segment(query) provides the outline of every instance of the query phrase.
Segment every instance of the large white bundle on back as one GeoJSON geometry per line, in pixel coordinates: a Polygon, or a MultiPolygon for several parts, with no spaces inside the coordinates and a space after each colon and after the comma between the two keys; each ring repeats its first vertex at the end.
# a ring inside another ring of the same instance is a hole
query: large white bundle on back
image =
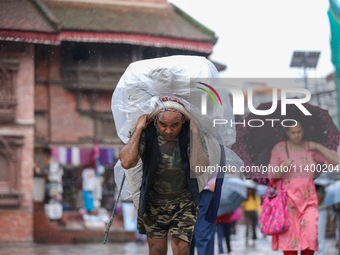
{"type": "MultiPolygon", "coordinates": [[[[218,125],[214,128],[212,119],[233,119],[232,110],[227,89],[217,89],[224,106],[215,106],[213,100],[207,100],[208,106],[208,115],[201,115],[201,95],[206,93],[201,90],[196,88],[197,84],[195,80],[210,83],[220,77],[218,71],[212,63],[204,57],[192,56],[172,56],[139,61],[131,63],[121,78],[113,94],[112,101],[112,110],[118,135],[124,143],[128,142],[130,133],[135,126],[139,117],[144,114],[149,114],[154,110],[157,105],[162,105],[159,98],[163,96],[172,96],[178,98],[189,112],[195,116],[201,129],[216,138],[220,144],[228,145],[234,143],[236,135],[235,127],[231,127],[226,125],[218,125]]],[[[208,84],[213,87],[215,84],[208,84]]]]}
{"type": "MultiPolygon", "coordinates": [[[[230,127],[230,125],[217,125],[213,128],[213,119],[225,119],[229,120],[233,119],[232,110],[227,89],[216,89],[224,105],[215,105],[212,99],[207,100],[207,115],[201,115],[201,97],[205,92],[197,88],[197,82],[207,83],[212,87],[218,82],[219,74],[215,67],[210,61],[203,57],[193,56],[173,56],[167,57],[145,60],[135,62],[129,65],[116,87],[112,97],[112,110],[118,135],[124,143],[128,143],[130,135],[137,123],[139,117],[147,113],[150,118],[155,115],[155,108],[160,109],[165,106],[159,99],[165,96],[177,98],[183,105],[190,115],[196,119],[201,130],[206,133],[205,138],[208,146],[211,150],[210,155],[211,164],[215,165],[219,163],[220,159],[220,149],[217,144],[228,145],[235,143],[236,134],[235,127],[230,127]]],[[[134,203],[138,208],[139,192],[141,177],[142,165],[140,161],[137,166],[130,170],[125,171],[129,183],[132,189],[124,194],[130,194],[122,197],[124,200],[132,196],[134,203]]],[[[225,147],[225,155],[227,163],[234,163],[239,165],[243,163],[231,150],[225,147]]],[[[202,190],[207,182],[212,176],[212,173],[198,178],[199,189],[202,190]]],[[[117,176],[122,176],[123,167],[118,163],[115,168],[115,172],[117,176]]],[[[115,182],[120,185],[120,178],[115,182]]]]}

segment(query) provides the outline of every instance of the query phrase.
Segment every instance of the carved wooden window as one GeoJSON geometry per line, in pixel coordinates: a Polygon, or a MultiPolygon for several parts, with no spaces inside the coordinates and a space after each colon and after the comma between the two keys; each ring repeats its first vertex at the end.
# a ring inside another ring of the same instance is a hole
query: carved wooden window
{"type": "Polygon", "coordinates": [[[7,135],[1,136],[0,134],[0,207],[16,207],[20,206],[21,200],[21,189],[20,185],[21,177],[21,159],[23,140],[24,137],[21,135],[7,135]]]}
{"type": "Polygon", "coordinates": [[[14,59],[0,59],[0,123],[13,123],[15,120],[15,109],[17,102],[15,95],[15,78],[18,68],[18,60],[14,59]]]}
{"type": "Polygon", "coordinates": [[[9,167],[7,155],[4,152],[0,150],[0,186],[0,190],[7,191],[9,190],[9,167]]]}
{"type": "Polygon", "coordinates": [[[125,70],[132,60],[132,49],[131,45],[119,44],[102,44],[63,42],[62,47],[62,63],[61,72],[64,86],[69,89],[84,90],[100,90],[112,92],[125,70]]]}
{"type": "Polygon", "coordinates": [[[120,140],[118,136],[117,135],[115,124],[111,113],[105,113],[107,114],[100,113],[96,113],[98,114],[94,114],[95,124],[95,136],[100,140],[98,141],[106,143],[115,142],[120,142],[120,140]]]}

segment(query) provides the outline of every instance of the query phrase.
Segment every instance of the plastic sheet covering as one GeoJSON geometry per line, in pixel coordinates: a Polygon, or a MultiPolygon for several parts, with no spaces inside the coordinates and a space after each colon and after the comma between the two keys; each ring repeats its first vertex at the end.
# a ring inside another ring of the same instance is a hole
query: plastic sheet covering
{"type": "MultiPolygon", "coordinates": [[[[214,65],[208,60],[203,57],[193,56],[173,56],[139,61],[130,64],[124,73],[116,87],[112,97],[112,109],[117,133],[120,139],[126,144],[137,123],[139,117],[147,113],[150,118],[155,108],[163,105],[160,99],[165,96],[177,98],[183,105],[190,114],[191,120],[195,120],[208,141],[211,151],[208,148],[209,155],[214,155],[211,159],[210,165],[215,165],[219,163],[220,157],[220,151],[219,144],[224,145],[230,145],[235,142],[236,134],[235,126],[225,125],[217,125],[213,128],[213,119],[219,119],[234,120],[228,92],[227,90],[222,88],[216,89],[223,103],[223,104],[216,106],[212,100],[207,100],[207,115],[201,115],[201,103],[202,97],[206,92],[197,88],[198,82],[206,83],[213,87],[219,82],[219,75],[214,65]]],[[[142,174],[142,164],[140,160],[137,166],[132,169],[126,170],[128,182],[125,183],[122,192],[122,199],[126,199],[132,196],[136,209],[138,206],[140,185],[142,174]],[[133,187],[132,193],[130,187],[133,187]]],[[[225,147],[225,155],[227,164],[236,165],[238,170],[243,163],[241,159],[227,147],[225,147]]],[[[120,187],[124,171],[119,160],[115,167],[115,176],[116,184],[120,187]]],[[[207,174],[198,178],[198,183],[201,191],[213,174],[207,174]]]]}
{"type": "MultiPolygon", "coordinates": [[[[215,139],[207,133],[203,133],[203,134],[209,155],[209,164],[210,166],[214,166],[219,165],[221,158],[221,148],[216,139],[215,139]]],[[[208,182],[214,175],[217,172],[213,171],[209,171],[201,175],[196,175],[199,191],[200,192],[204,189],[208,182]]],[[[191,177],[196,174],[192,172],[191,177]]]]}
{"type": "Polygon", "coordinates": [[[133,203],[134,203],[136,209],[138,210],[139,206],[140,189],[142,181],[143,165],[141,164],[143,164],[141,159],[140,158],[136,166],[127,170],[125,170],[126,177],[128,181],[131,191],[133,203]]]}
{"type": "MultiPolygon", "coordinates": [[[[120,189],[124,173],[124,169],[121,165],[120,159],[116,164],[114,168],[114,174],[115,182],[118,187],[118,191],[120,189]]],[[[122,190],[120,199],[124,200],[128,199],[132,197],[131,190],[128,182],[125,181],[122,190]]]]}
{"type": "Polygon", "coordinates": [[[234,144],[236,135],[235,127],[230,127],[230,125],[218,125],[213,128],[213,119],[233,119],[232,110],[227,89],[218,88],[217,91],[224,105],[216,107],[212,100],[207,100],[208,115],[201,115],[201,96],[207,93],[197,88],[197,81],[207,83],[213,87],[215,82],[218,82],[219,75],[217,70],[211,62],[203,57],[193,56],[173,56],[167,57],[138,61],[131,64],[124,73],[116,87],[112,97],[112,104],[111,106],[115,122],[118,136],[124,143],[128,142],[131,133],[137,123],[139,117],[145,114],[149,114],[154,110],[157,105],[163,105],[159,98],[165,96],[170,96],[175,97],[180,100],[189,113],[194,116],[202,130],[216,138],[219,143],[225,145],[234,144]]]}

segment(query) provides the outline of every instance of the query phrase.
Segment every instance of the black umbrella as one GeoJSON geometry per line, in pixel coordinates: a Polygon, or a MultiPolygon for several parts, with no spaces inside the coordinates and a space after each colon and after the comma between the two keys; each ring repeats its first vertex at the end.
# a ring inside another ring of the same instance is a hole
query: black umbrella
{"type": "MultiPolygon", "coordinates": [[[[319,143],[332,150],[337,150],[340,138],[340,134],[332,119],[327,111],[307,103],[302,105],[313,115],[304,115],[300,109],[295,104],[288,104],[286,110],[286,116],[281,115],[281,101],[279,101],[277,108],[272,114],[264,116],[256,115],[252,113],[248,115],[244,118],[245,122],[245,128],[242,124],[237,125],[237,133],[236,142],[231,149],[243,160],[245,166],[261,166],[268,165],[272,148],[280,141],[286,140],[284,127],[282,126],[281,121],[285,125],[290,125],[288,119],[292,119],[300,121],[305,128],[304,137],[304,141],[313,141],[319,143]],[[264,125],[260,127],[252,127],[250,125],[257,126],[264,125]],[[270,121],[274,119],[276,121],[270,121]]],[[[247,179],[252,179],[258,182],[267,184],[268,180],[265,175],[260,172],[245,173],[247,179]]],[[[268,103],[263,103],[256,109],[261,110],[271,109],[272,101],[268,103]]]]}

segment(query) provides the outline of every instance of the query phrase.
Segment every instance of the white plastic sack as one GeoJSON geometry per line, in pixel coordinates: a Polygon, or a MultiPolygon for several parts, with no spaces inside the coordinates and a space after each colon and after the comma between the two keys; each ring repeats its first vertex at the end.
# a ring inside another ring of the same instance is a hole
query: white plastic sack
{"type": "Polygon", "coordinates": [[[63,206],[59,203],[51,202],[49,203],[44,205],[44,207],[45,215],[51,220],[57,220],[62,218],[63,212],[63,206]]]}
{"type": "Polygon", "coordinates": [[[112,110],[116,126],[117,134],[124,143],[128,142],[131,132],[136,125],[139,117],[145,114],[150,114],[157,105],[163,106],[159,98],[165,96],[176,97],[184,106],[198,121],[201,130],[213,136],[220,144],[229,145],[235,142],[236,135],[235,126],[225,125],[218,125],[213,128],[213,119],[233,119],[232,110],[227,89],[216,89],[224,105],[215,106],[213,100],[207,100],[208,115],[201,115],[201,96],[207,93],[197,88],[197,81],[205,82],[214,87],[214,80],[219,77],[218,71],[212,63],[204,57],[192,56],[173,56],[167,57],[138,61],[130,64],[124,73],[116,87],[112,97],[112,110]]]}
{"type": "MultiPolygon", "coordinates": [[[[215,67],[210,61],[203,57],[193,56],[173,56],[160,58],[138,61],[131,64],[124,73],[116,87],[112,97],[112,104],[111,106],[118,135],[123,142],[127,143],[131,134],[135,127],[139,117],[145,114],[150,114],[158,105],[162,106],[164,104],[158,99],[164,96],[175,97],[183,104],[186,109],[198,122],[199,127],[206,135],[208,149],[210,162],[210,165],[215,165],[220,163],[220,149],[219,144],[224,145],[230,145],[234,143],[236,138],[235,126],[225,125],[218,125],[213,128],[213,119],[225,119],[229,120],[234,119],[227,89],[216,89],[224,106],[215,106],[213,100],[207,100],[207,115],[201,115],[201,99],[205,92],[197,88],[197,81],[206,83],[213,87],[218,83],[219,74],[215,67]]],[[[136,208],[138,208],[140,187],[142,179],[142,166],[141,160],[134,169],[125,170],[128,175],[122,191],[122,200],[132,197],[136,208]]],[[[236,165],[238,170],[243,163],[236,154],[226,147],[225,150],[226,163],[232,165],[236,165]]],[[[115,178],[117,186],[120,187],[124,171],[119,160],[115,167],[115,178]]],[[[203,189],[214,173],[207,173],[198,178],[199,190],[203,189]]]]}
{"type": "Polygon", "coordinates": [[[125,171],[127,181],[128,181],[132,196],[132,199],[136,209],[137,211],[139,207],[140,189],[142,181],[143,169],[143,164],[141,159],[140,158],[136,166],[125,171]]]}
{"type": "Polygon", "coordinates": [[[121,165],[121,161],[119,160],[116,164],[114,168],[114,170],[115,182],[118,188],[119,189],[120,189],[124,173],[125,171],[126,178],[121,194],[121,199],[124,200],[131,198],[137,211],[139,207],[139,205],[140,189],[142,181],[143,168],[142,161],[140,158],[136,166],[127,170],[128,169],[124,169],[121,165]]]}
{"type": "MultiPolygon", "coordinates": [[[[118,188],[118,190],[120,190],[123,178],[124,172],[125,169],[124,169],[121,165],[120,159],[116,164],[114,168],[114,174],[115,182],[118,188]]],[[[131,190],[128,182],[125,179],[124,184],[124,185],[121,192],[121,196],[120,199],[124,200],[128,199],[132,197],[131,190]]]]}
{"type": "MultiPolygon", "coordinates": [[[[203,134],[207,148],[208,153],[209,157],[209,166],[215,166],[220,164],[221,154],[221,148],[216,139],[215,139],[211,136],[209,134],[203,133],[203,134]]],[[[215,172],[211,171],[210,173],[210,171],[200,175],[196,175],[199,191],[200,192],[204,189],[210,179],[214,176],[215,172]]]]}

